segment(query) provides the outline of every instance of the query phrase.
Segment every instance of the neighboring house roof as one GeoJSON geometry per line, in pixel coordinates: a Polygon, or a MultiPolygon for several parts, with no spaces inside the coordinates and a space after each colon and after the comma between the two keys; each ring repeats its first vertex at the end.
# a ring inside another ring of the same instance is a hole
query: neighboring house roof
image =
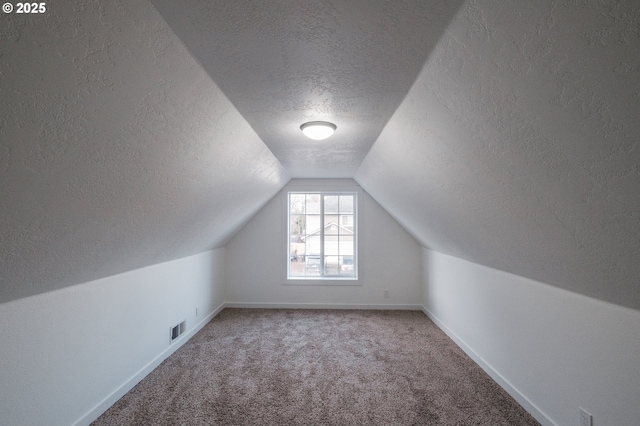
{"type": "MultiPolygon", "coordinates": [[[[349,229],[348,228],[338,224],[335,222],[330,222],[326,225],[325,225],[324,229],[333,225],[338,227],[350,234],[353,234],[353,231],[349,229]]],[[[310,233],[306,236],[310,236],[315,235],[320,233],[320,228],[319,228],[313,232],[310,233]]]]}

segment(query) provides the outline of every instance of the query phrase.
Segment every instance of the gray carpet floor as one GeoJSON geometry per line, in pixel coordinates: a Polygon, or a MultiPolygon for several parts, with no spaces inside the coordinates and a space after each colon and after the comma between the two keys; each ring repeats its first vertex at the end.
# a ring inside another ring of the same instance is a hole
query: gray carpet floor
{"type": "Polygon", "coordinates": [[[539,425],[530,415],[421,312],[409,311],[275,310],[225,309],[204,328],[94,422],[94,426],[105,425],[539,425]]]}

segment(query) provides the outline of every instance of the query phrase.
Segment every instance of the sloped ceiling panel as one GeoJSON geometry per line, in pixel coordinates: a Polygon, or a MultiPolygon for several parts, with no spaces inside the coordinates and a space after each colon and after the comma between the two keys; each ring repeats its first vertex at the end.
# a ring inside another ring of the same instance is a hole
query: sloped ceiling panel
{"type": "Polygon", "coordinates": [[[220,246],[290,179],[287,172],[167,26],[154,8],[146,1],[108,2],[65,1],[48,4],[49,10],[41,16],[2,15],[0,55],[0,129],[0,303],[185,256],[220,246]]]}
{"type": "Polygon", "coordinates": [[[632,0],[609,2],[556,1],[514,2],[468,1],[448,28],[405,100],[390,120],[356,174],[356,180],[427,248],[640,310],[640,101],[640,4],[632,0]]]}
{"type": "Polygon", "coordinates": [[[400,1],[378,0],[231,0],[151,0],[163,17],[293,177],[312,178],[352,177],[383,128],[414,82],[426,59],[463,0],[410,0],[400,1]],[[329,120],[339,127],[332,137],[323,141],[312,141],[303,136],[298,127],[306,121],[329,120]]]}

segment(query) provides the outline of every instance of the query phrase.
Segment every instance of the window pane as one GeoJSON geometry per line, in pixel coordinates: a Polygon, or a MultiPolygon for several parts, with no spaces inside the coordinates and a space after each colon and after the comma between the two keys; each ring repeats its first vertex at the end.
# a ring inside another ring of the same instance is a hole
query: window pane
{"type": "Polygon", "coordinates": [[[290,267],[289,271],[291,276],[304,276],[305,272],[304,256],[300,254],[304,252],[304,244],[291,243],[290,250],[291,255],[290,262],[290,267]]]}
{"type": "Polygon", "coordinates": [[[330,275],[336,275],[339,273],[340,267],[339,256],[325,256],[325,274],[330,275]]]}
{"type": "Polygon", "coordinates": [[[300,257],[304,255],[306,250],[305,245],[303,242],[296,242],[292,241],[290,244],[290,253],[292,258],[295,257],[300,257]]]}
{"type": "Polygon", "coordinates": [[[339,196],[327,195],[328,196],[324,196],[324,213],[327,214],[335,214],[339,213],[338,206],[339,200],[339,196]]]}
{"type": "Polygon", "coordinates": [[[290,236],[296,236],[305,234],[305,215],[291,215],[290,220],[290,236]]]}
{"type": "Polygon", "coordinates": [[[304,213],[305,211],[305,194],[290,194],[290,212],[291,214],[300,213],[304,213]]]}
{"type": "Polygon", "coordinates": [[[341,215],[340,218],[341,226],[339,229],[339,233],[342,235],[352,235],[353,233],[353,215],[341,215]]]}
{"type": "Polygon", "coordinates": [[[352,236],[340,236],[339,245],[339,254],[343,256],[347,255],[352,256],[354,255],[354,241],[352,236]]]}
{"type": "Polygon", "coordinates": [[[320,275],[321,270],[320,265],[320,256],[319,255],[315,256],[306,256],[305,263],[305,273],[308,277],[310,275],[312,276],[316,276],[320,275]]]}
{"type": "Polygon", "coordinates": [[[309,235],[318,234],[319,236],[321,223],[320,220],[320,215],[307,215],[306,218],[306,231],[309,235]]]}
{"type": "Polygon", "coordinates": [[[320,214],[320,194],[306,194],[306,213],[309,214],[320,214]]]}
{"type": "Polygon", "coordinates": [[[346,195],[344,196],[339,196],[339,212],[342,214],[348,213],[350,214],[354,213],[353,208],[353,201],[354,197],[350,195],[346,195]]]}
{"type": "Polygon", "coordinates": [[[327,255],[336,255],[340,254],[339,251],[339,244],[338,237],[336,236],[326,236],[325,238],[324,249],[324,254],[327,255]]]}
{"type": "Polygon", "coordinates": [[[351,276],[355,275],[354,274],[354,265],[353,256],[342,256],[342,262],[340,268],[340,275],[351,276]]]}
{"type": "Polygon", "coordinates": [[[320,236],[318,235],[315,235],[307,237],[306,242],[306,254],[309,255],[320,255],[320,236]]]}
{"type": "Polygon", "coordinates": [[[338,235],[340,227],[338,225],[338,216],[336,215],[325,215],[324,218],[324,235],[338,235]]]}

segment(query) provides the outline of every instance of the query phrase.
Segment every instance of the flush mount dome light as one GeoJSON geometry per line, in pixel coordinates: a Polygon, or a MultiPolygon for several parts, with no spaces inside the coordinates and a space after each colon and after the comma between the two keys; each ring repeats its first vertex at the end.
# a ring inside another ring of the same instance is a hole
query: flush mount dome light
{"type": "Polygon", "coordinates": [[[321,140],[325,139],[329,137],[333,134],[337,127],[335,124],[327,122],[319,121],[314,121],[312,122],[308,122],[301,125],[300,128],[305,135],[309,138],[315,140],[321,140]]]}

